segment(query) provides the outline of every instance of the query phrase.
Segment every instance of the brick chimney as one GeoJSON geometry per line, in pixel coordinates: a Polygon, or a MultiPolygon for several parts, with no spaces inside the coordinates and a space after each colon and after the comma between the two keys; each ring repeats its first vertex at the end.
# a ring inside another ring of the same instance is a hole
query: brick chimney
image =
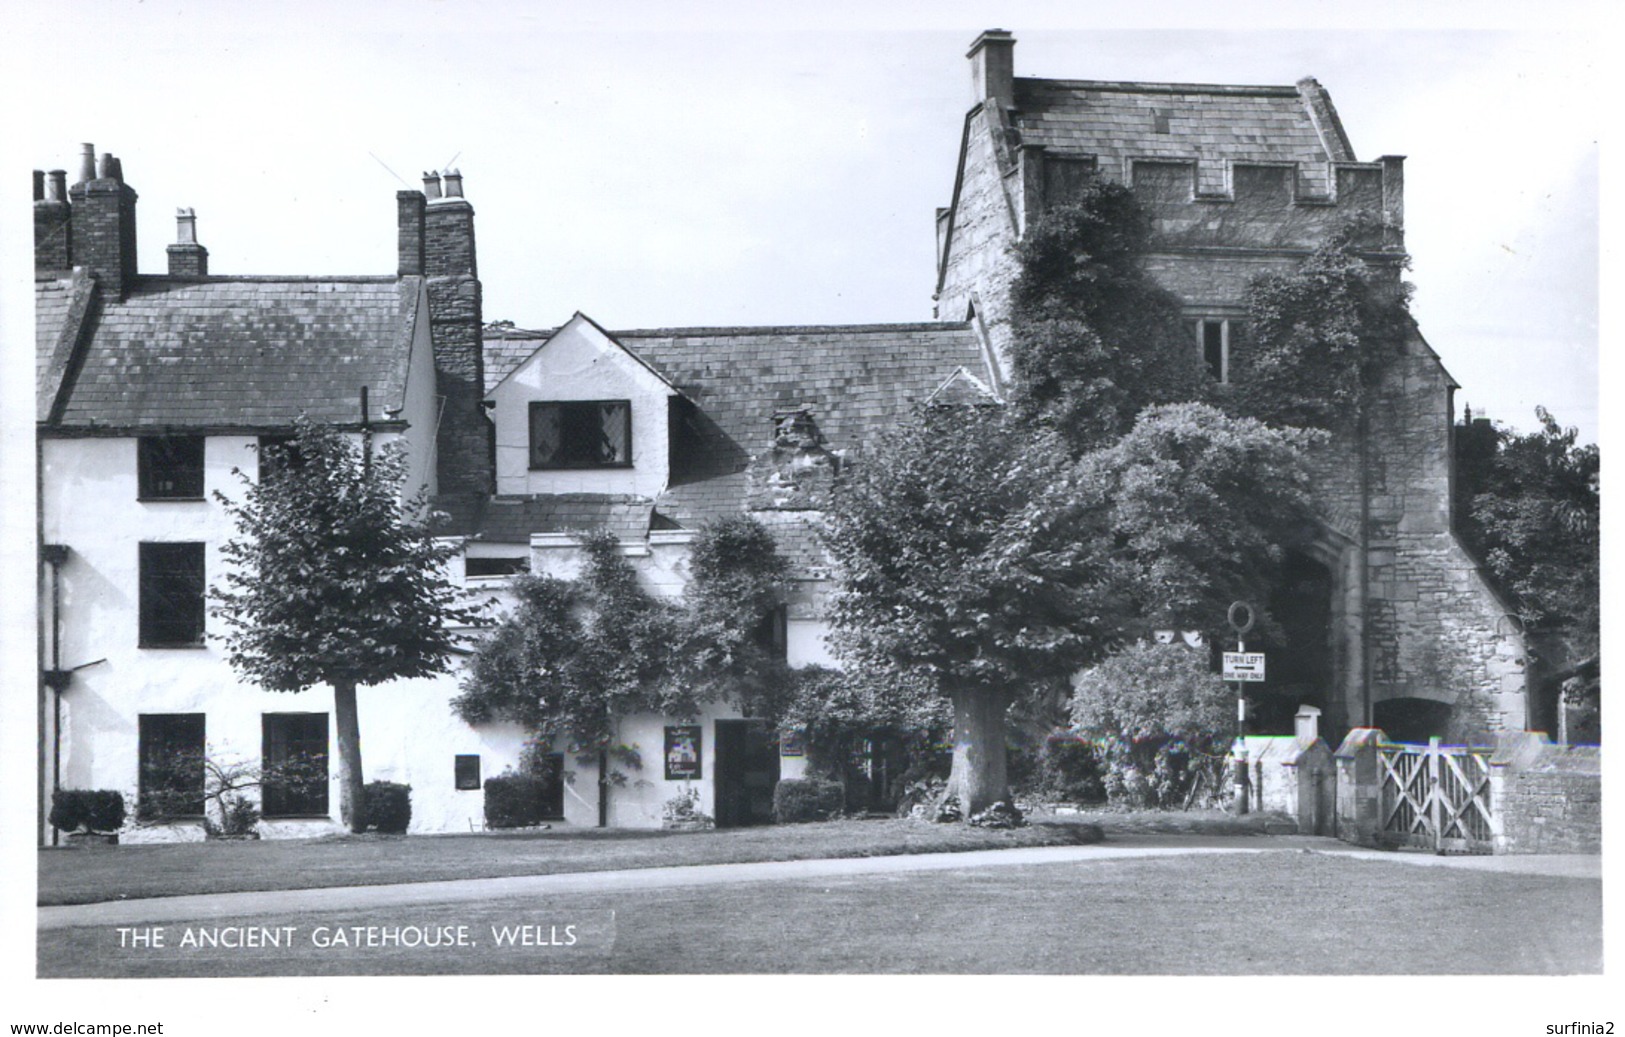
{"type": "Polygon", "coordinates": [[[72,258],[70,245],[71,229],[71,209],[68,199],[64,170],[59,169],[48,172],[34,170],[34,217],[35,271],[62,271],[71,268],[72,258]]]}
{"type": "Polygon", "coordinates": [[[1005,110],[1014,106],[1013,83],[1014,79],[1013,48],[1016,41],[1010,33],[1001,29],[990,29],[983,32],[973,43],[967,55],[971,63],[973,103],[993,102],[1005,110]]]}
{"type": "Polygon", "coordinates": [[[81,165],[81,179],[69,189],[72,213],[69,249],[73,261],[88,268],[106,288],[111,298],[123,301],[137,277],[136,230],[136,192],[123,182],[120,161],[109,152],[102,155],[98,165],[95,161],[93,145],[85,143],[81,165]]]}
{"type": "Polygon", "coordinates": [[[425,176],[425,195],[415,193],[422,217],[422,273],[427,277],[431,327],[438,392],[444,400],[437,445],[437,477],[440,493],[490,494],[494,489],[492,426],[480,404],[484,396],[482,290],[477,271],[473,207],[463,196],[461,175],[456,169],[425,176]]]}
{"type": "Polygon", "coordinates": [[[177,212],[177,241],[167,247],[169,276],[199,277],[208,275],[208,250],[197,241],[195,211],[190,208],[179,208],[177,212]]]}

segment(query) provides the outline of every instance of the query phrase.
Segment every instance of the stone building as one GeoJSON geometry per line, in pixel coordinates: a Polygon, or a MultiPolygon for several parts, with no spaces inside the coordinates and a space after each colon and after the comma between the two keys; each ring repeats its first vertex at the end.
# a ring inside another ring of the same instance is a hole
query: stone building
{"type": "MultiPolygon", "coordinates": [[[[964,125],[952,202],[937,211],[937,317],[971,322],[985,331],[1006,375],[1014,245],[1046,206],[1064,202],[1085,178],[1097,176],[1130,185],[1153,219],[1152,274],[1185,305],[1193,342],[1215,380],[1228,382],[1249,282],[1262,274],[1288,271],[1351,217],[1363,216],[1381,227],[1363,258],[1397,280],[1404,261],[1403,160],[1396,156],[1357,161],[1328,92],[1310,77],[1289,86],[1220,86],[1016,77],[1012,34],[992,29],[978,37],[968,52],[974,97],[964,125]]],[[[1413,323],[1370,408],[1365,433],[1340,436],[1317,458],[1320,527],[1312,543],[1291,559],[1290,585],[1277,605],[1290,644],[1268,646],[1276,674],[1262,692],[1261,722],[1284,733],[1299,702],[1324,708],[1331,733],[1374,723],[1396,736],[1472,736],[1525,728],[1539,714],[1528,700],[1524,641],[1512,609],[1492,590],[1452,529],[1453,393],[1457,386],[1413,323]]]]}
{"type": "MultiPolygon", "coordinates": [[[[203,595],[218,576],[230,522],[211,496],[257,474],[256,443],[289,433],[298,414],[406,443],[414,488],[427,489],[464,547],[452,575],[499,598],[514,572],[574,573],[581,558],[572,534],[608,528],[651,590],[676,596],[686,583],[688,545],[707,520],[748,511],[771,529],[796,568],[799,590],[767,626],[792,665],[829,662],[819,605],[828,580],[814,535],[820,494],[846,465],[920,404],[996,398],[1007,383],[1009,248],[1035,216],[1093,174],[1133,183],[1157,221],[1153,270],[1188,306],[1193,346],[1224,381],[1244,287],[1258,273],[1289,268],[1348,213],[1372,211],[1386,227],[1369,260],[1398,272],[1403,238],[1401,160],[1355,161],[1326,92],[1310,79],[1291,87],[1212,87],[1015,78],[1010,34],[991,30],[969,52],[975,98],[966,120],[953,199],[938,215],[937,320],[908,324],[607,330],[581,313],[541,330],[484,324],[473,209],[457,172],[425,175],[423,190],[397,192],[397,271],[376,277],[252,277],[211,273],[193,212],[182,209],[164,275],[136,269],[136,197],[115,158],[87,151],[72,187],[63,171],[35,174],[40,583],[40,791],[42,812],[55,788],[118,788],[138,802],[155,760],[176,747],[268,762],[295,751],[329,757],[331,691],[279,695],[246,685],[228,667],[203,595]]],[[[1324,708],[1329,736],[1375,720],[1392,734],[1523,729],[1527,720],[1520,632],[1451,533],[1451,379],[1414,328],[1361,441],[1334,443],[1323,460],[1321,524],[1280,607],[1294,643],[1270,658],[1287,720],[1303,703],[1324,708]]],[[[557,767],[574,771],[550,809],[563,824],[659,825],[663,802],[691,787],[721,824],[759,821],[773,781],[801,773],[805,759],[726,703],[693,718],[625,717],[618,735],[651,761],[626,787],[604,796],[595,764],[562,745],[549,746],[557,767]]],[[[518,764],[527,733],[505,724],[467,725],[450,711],[458,674],[360,690],[367,777],[411,784],[414,831],[465,830],[482,819],[481,780],[518,764]]],[[[335,825],[338,794],[266,800],[268,834],[317,834],[335,825]]],[[[144,837],[201,837],[193,822],[144,837]]]]}

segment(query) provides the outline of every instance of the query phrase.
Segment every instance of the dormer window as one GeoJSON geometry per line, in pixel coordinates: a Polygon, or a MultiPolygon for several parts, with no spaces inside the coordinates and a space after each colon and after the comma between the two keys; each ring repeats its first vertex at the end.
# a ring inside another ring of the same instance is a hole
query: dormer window
{"type": "Polygon", "coordinates": [[[164,436],[144,436],[138,439],[138,495],[141,500],[201,500],[204,496],[204,436],[168,435],[164,436]]]}
{"type": "Polygon", "coordinates": [[[530,403],[530,469],[581,469],[631,466],[631,409],[629,400],[604,401],[539,401],[530,403]]]}

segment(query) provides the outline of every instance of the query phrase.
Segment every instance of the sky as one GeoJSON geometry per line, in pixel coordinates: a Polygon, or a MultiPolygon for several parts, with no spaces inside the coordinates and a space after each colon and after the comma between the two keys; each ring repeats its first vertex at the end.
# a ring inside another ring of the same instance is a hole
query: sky
{"type": "MultiPolygon", "coordinates": [[[[193,207],[214,274],[394,273],[396,189],[419,186],[423,170],[458,167],[475,210],[486,319],[547,328],[581,311],[607,327],[889,322],[932,319],[935,208],[949,204],[963,116],[971,102],[966,47],[986,27],[1013,31],[1018,76],[1285,85],[1312,74],[1329,90],[1359,159],[1406,155],[1406,233],[1421,329],[1461,386],[1456,403],[1528,431],[1539,404],[1595,442],[1599,427],[1599,156],[1608,99],[1598,53],[1617,55],[1598,3],[1439,0],[1204,4],[881,2],[778,5],[444,0],[247,3],[240,0],[11,0],[0,62],[8,104],[0,111],[0,207],[25,212],[29,168],[75,170],[82,141],[120,156],[126,180],[139,192],[140,268],[161,273],[177,207],[193,207]]],[[[0,221],[6,371],[28,371],[30,242],[18,219],[0,221]]],[[[30,378],[0,380],[8,448],[0,457],[10,500],[27,500],[30,378]]],[[[24,897],[0,897],[0,977],[26,973],[32,917],[24,897]]],[[[0,757],[10,788],[32,784],[33,716],[11,710],[0,757]]],[[[127,1021],[138,1008],[173,1008],[158,988],[109,985],[127,1021]]],[[[33,622],[10,614],[0,628],[8,658],[31,658],[33,622]]],[[[279,991],[285,1010],[316,1014],[333,989],[316,983],[279,991]]],[[[31,543],[31,508],[0,511],[7,543],[31,543]]],[[[31,842],[5,839],[5,874],[33,872],[31,842]]],[[[434,1017],[449,1028],[482,996],[464,987],[434,1017]]],[[[28,1003],[74,1018],[59,993],[34,990],[28,1003]]],[[[690,987],[666,986],[667,1002],[697,1012],[690,987]]],[[[1475,1004],[1499,1004],[1486,984],[1475,1004]]]]}
{"type": "MultiPolygon", "coordinates": [[[[85,4],[72,32],[59,31],[63,12],[36,4],[32,76],[42,103],[27,106],[16,164],[76,171],[81,141],[118,155],[139,198],[141,269],[163,271],[177,207],[193,207],[214,274],[394,272],[394,192],[433,168],[458,167],[474,207],[487,319],[547,328],[581,311],[607,327],[890,322],[932,319],[935,207],[949,204],[963,115],[971,101],[965,48],[990,19],[976,12],[920,17],[896,5],[764,18],[748,7],[608,5],[599,11],[521,3],[410,2],[349,6],[153,3],[85,4]]],[[[1476,414],[1531,429],[1537,404],[1596,439],[1599,70],[1583,20],[1494,18],[1494,5],[1455,20],[1304,28],[1312,4],[1261,7],[1246,31],[1212,29],[1173,14],[1151,28],[1078,29],[1080,8],[1000,11],[996,24],[1015,33],[1017,75],[1186,82],[1288,84],[1312,74],[1329,89],[1360,160],[1406,155],[1406,225],[1419,323],[1476,414]]]]}

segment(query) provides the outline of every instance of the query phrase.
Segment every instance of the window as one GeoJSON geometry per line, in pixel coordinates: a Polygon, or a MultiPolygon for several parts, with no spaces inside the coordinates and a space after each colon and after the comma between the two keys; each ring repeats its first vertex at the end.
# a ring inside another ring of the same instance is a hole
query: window
{"type": "Polygon", "coordinates": [[[461,754],[454,757],[454,781],[456,790],[481,790],[481,757],[476,754],[461,754]]]}
{"type": "Polygon", "coordinates": [[[782,604],[768,612],[758,624],[754,632],[754,639],[759,646],[771,654],[774,659],[787,660],[787,608],[782,604]]]}
{"type": "Polygon", "coordinates": [[[470,578],[507,576],[529,572],[529,559],[524,557],[465,557],[465,575],[470,578]]]}
{"type": "Polygon", "coordinates": [[[204,498],[204,436],[145,436],[138,439],[138,497],[143,500],[195,500],[204,498]]]}
{"type": "Polygon", "coordinates": [[[297,446],[297,438],[292,435],[265,435],[258,437],[257,452],[260,478],[262,479],[284,468],[297,467],[303,462],[297,446]]]}
{"type": "Polygon", "coordinates": [[[1230,320],[1212,318],[1197,320],[1196,325],[1197,344],[1206,370],[1212,379],[1226,385],[1230,379],[1230,320]]]}
{"type": "Polygon", "coordinates": [[[611,401],[533,402],[530,407],[530,468],[535,469],[556,469],[626,467],[631,465],[631,417],[629,400],[611,401]]]}
{"type": "Polygon", "coordinates": [[[262,716],[262,813],[266,816],[328,816],[328,715],[324,713],[267,713],[262,716]]]}
{"type": "Polygon", "coordinates": [[[204,769],[205,727],[203,714],[143,714],[138,717],[139,792],[137,816],[143,820],[201,816],[204,812],[205,773],[204,769]]]}
{"type": "Polygon", "coordinates": [[[139,645],[145,648],[200,647],[204,641],[205,597],[204,545],[199,542],[169,543],[139,543],[139,645]]]}

